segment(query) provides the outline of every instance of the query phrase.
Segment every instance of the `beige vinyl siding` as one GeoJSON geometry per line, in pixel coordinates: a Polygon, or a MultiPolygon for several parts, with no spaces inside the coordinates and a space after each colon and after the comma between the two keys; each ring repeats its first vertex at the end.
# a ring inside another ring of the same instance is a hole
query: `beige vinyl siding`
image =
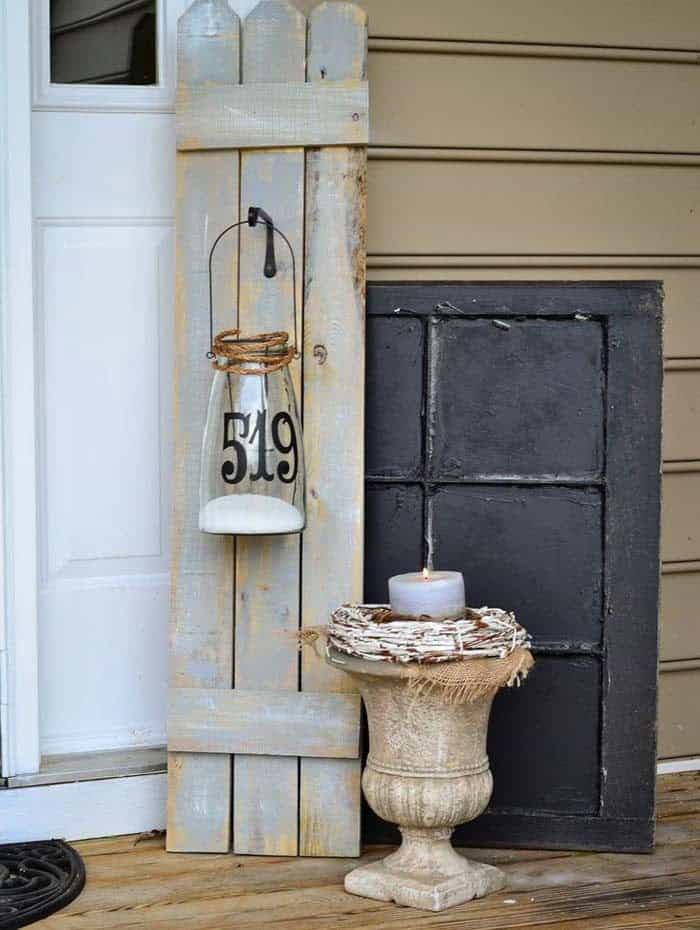
{"type": "MultiPolygon", "coordinates": [[[[700,625],[697,621],[698,602],[700,598],[700,562],[692,571],[666,571],[661,577],[661,627],[660,648],[661,660],[667,662],[684,660],[700,656],[700,625]]],[[[698,695],[696,691],[694,706],[698,706],[698,695]]]]}
{"type": "Polygon", "coordinates": [[[510,43],[517,42],[649,48],[700,48],[700,10],[696,0],[589,0],[582,3],[578,0],[499,0],[495,3],[487,3],[482,0],[363,0],[362,4],[369,13],[371,35],[451,40],[475,40],[510,43]]]}
{"type": "Polygon", "coordinates": [[[369,250],[375,255],[509,255],[538,256],[579,254],[596,255],[674,255],[689,251],[694,241],[700,250],[700,170],[675,166],[479,161],[434,161],[374,160],[369,170],[369,250]]]}
{"type": "Polygon", "coordinates": [[[663,562],[687,562],[698,558],[700,551],[700,466],[696,463],[683,464],[683,471],[669,471],[671,465],[665,464],[662,491],[662,513],[661,553],[663,562]]]}
{"type": "MultiPolygon", "coordinates": [[[[638,49],[700,49],[700,6],[696,0],[584,0],[501,0],[489,3],[484,0],[361,0],[360,4],[369,14],[370,46],[380,38],[437,40],[450,41],[457,40],[502,43],[528,43],[638,49]]],[[[318,0],[296,0],[296,5],[307,13],[317,4],[318,0]]]]}
{"type": "Polygon", "coordinates": [[[458,148],[551,149],[601,151],[700,152],[700,122],[697,117],[696,63],[600,60],[508,54],[440,53],[439,43],[431,54],[417,51],[412,43],[402,52],[376,51],[371,55],[369,74],[372,91],[372,143],[379,146],[436,146],[458,148]]]}
{"type": "Polygon", "coordinates": [[[369,280],[562,280],[661,279],[665,289],[665,364],[659,757],[700,756],[700,626],[697,606],[700,601],[700,117],[700,4],[692,0],[591,0],[584,4],[570,0],[507,0],[493,5],[474,0],[363,0],[370,17],[371,135],[369,178],[369,280]]]}
{"type": "Polygon", "coordinates": [[[664,397],[664,430],[663,447],[664,461],[669,462],[696,461],[700,460],[700,365],[695,369],[679,369],[667,370],[665,374],[664,397]]]}

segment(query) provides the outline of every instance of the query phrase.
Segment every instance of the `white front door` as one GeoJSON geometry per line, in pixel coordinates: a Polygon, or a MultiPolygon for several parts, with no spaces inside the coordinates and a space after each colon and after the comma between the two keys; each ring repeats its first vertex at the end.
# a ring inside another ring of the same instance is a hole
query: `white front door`
{"type": "Polygon", "coordinates": [[[174,192],[172,140],[172,54],[155,55],[170,42],[178,10],[164,0],[35,0],[32,10],[33,99],[32,135],[38,460],[38,624],[40,752],[45,755],[163,744],[167,651],[168,555],[172,316],[172,219],[174,192]],[[130,84],[133,79],[157,83],[130,84]]]}
{"type": "MultiPolygon", "coordinates": [[[[174,102],[176,19],[190,0],[32,0],[32,161],[37,408],[38,648],[39,746],[42,755],[159,745],[165,742],[171,432],[174,166],[174,102]]],[[[253,4],[231,3],[243,15],[253,4]]]]}

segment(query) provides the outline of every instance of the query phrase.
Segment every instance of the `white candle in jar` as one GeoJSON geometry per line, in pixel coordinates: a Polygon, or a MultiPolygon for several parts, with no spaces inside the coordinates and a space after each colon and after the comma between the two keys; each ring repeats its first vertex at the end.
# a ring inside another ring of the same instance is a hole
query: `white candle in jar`
{"type": "Polygon", "coordinates": [[[425,615],[441,619],[455,617],[462,614],[466,606],[463,574],[455,571],[431,571],[424,569],[422,573],[410,573],[393,576],[389,580],[389,596],[391,609],[396,613],[415,616],[425,615]]]}
{"type": "Polygon", "coordinates": [[[210,500],[199,513],[199,528],[202,532],[218,534],[249,535],[298,533],[304,528],[304,515],[298,508],[276,497],[253,494],[232,494],[210,500]]]}

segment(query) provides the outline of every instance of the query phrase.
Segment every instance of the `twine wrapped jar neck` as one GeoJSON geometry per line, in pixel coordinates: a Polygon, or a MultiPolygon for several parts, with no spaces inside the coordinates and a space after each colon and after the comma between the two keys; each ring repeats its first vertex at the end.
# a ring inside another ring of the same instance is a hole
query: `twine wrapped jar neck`
{"type": "Polygon", "coordinates": [[[220,331],[213,340],[209,356],[212,360],[212,366],[215,370],[242,375],[252,375],[269,374],[287,366],[298,356],[295,346],[289,346],[289,334],[285,332],[277,332],[258,334],[251,336],[242,336],[239,328],[220,331]]]}

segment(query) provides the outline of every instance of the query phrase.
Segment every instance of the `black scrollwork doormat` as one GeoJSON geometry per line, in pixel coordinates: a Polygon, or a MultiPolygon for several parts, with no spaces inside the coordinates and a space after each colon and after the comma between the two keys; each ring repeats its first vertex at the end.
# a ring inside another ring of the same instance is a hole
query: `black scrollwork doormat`
{"type": "Polygon", "coordinates": [[[85,869],[81,858],[74,849],[60,839],[51,841],[0,845],[0,930],[13,930],[35,922],[59,910],[79,895],[85,883],[85,869]]]}

